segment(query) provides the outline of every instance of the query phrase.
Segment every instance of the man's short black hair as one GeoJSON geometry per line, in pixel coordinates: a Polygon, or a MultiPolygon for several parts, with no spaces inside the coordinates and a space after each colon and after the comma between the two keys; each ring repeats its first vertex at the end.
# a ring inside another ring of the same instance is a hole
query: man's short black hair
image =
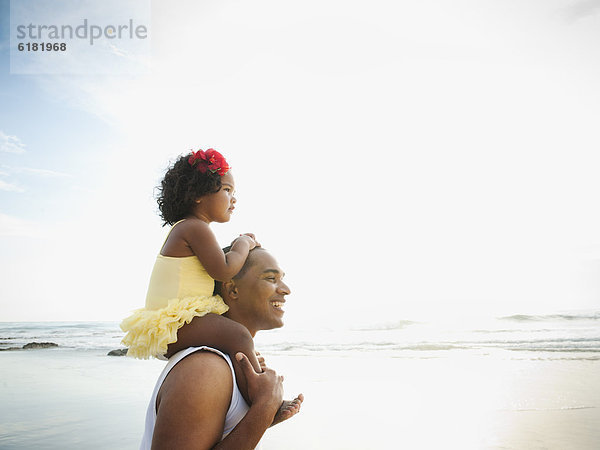
{"type": "MultiPolygon", "coordinates": [[[[237,279],[243,276],[254,264],[254,258],[252,257],[254,250],[260,250],[265,251],[265,249],[261,247],[254,247],[249,253],[242,267],[238,273],[232,279],[237,279]]],[[[223,282],[215,280],[215,285],[213,295],[221,295],[222,290],[223,282]]],[[[222,249],[225,254],[231,250],[231,246],[228,246],[222,249]]]]}

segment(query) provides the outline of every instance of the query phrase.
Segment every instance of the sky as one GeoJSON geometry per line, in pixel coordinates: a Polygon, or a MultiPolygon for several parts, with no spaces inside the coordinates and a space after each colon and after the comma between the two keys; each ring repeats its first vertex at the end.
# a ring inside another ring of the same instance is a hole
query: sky
{"type": "Polygon", "coordinates": [[[143,304],[151,267],[166,235],[155,209],[154,190],[170,161],[189,150],[212,147],[224,153],[234,170],[238,202],[232,222],[211,226],[223,246],[242,232],[251,232],[277,257],[292,291],[286,307],[286,320],[291,327],[378,324],[436,316],[455,317],[600,309],[600,133],[600,0],[477,0],[402,2],[378,1],[158,1],[118,2],[124,9],[104,3],[104,19],[125,22],[132,13],[148,26],[148,39],[137,49],[125,40],[99,40],[81,59],[39,54],[33,65],[21,71],[10,35],[10,14],[23,6],[36,23],[53,23],[66,11],[72,20],[93,17],[94,1],[53,3],[63,8],[48,8],[43,0],[0,1],[0,321],[91,320],[118,321],[143,304]]]}

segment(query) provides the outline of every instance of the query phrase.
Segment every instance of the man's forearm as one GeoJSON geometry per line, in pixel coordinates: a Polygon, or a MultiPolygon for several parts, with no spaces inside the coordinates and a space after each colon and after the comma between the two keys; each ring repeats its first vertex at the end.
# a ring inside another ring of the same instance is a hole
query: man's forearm
{"type": "Polygon", "coordinates": [[[259,405],[253,404],[244,417],[236,426],[227,437],[215,445],[212,449],[219,450],[252,450],[257,446],[264,433],[269,427],[273,421],[274,413],[273,408],[267,405],[259,405]]]}

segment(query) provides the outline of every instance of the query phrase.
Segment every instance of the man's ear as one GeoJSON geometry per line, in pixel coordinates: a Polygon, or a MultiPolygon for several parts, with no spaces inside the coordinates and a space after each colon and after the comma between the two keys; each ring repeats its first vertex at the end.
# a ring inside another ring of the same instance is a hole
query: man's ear
{"type": "Polygon", "coordinates": [[[234,280],[231,280],[224,283],[223,282],[223,286],[222,291],[227,294],[226,295],[229,299],[236,300],[237,300],[239,295],[237,286],[236,285],[234,280]]]}

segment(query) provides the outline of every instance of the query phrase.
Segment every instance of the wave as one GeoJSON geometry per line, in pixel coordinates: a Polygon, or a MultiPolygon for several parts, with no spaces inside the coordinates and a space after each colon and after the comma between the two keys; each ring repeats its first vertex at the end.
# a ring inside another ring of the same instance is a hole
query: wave
{"type": "Polygon", "coordinates": [[[480,329],[472,330],[473,333],[484,334],[505,334],[526,333],[532,334],[535,333],[547,333],[556,331],[556,329],[544,328],[534,329],[528,328],[516,328],[514,329],[499,329],[495,330],[491,329],[490,330],[480,329]]]}
{"type": "Polygon", "coordinates": [[[542,339],[535,339],[501,340],[500,339],[496,340],[468,341],[456,341],[454,342],[461,343],[495,344],[539,344],[547,343],[551,344],[562,343],[578,343],[576,344],[588,343],[600,346],[600,337],[575,337],[553,338],[549,337],[542,339]]]}
{"type": "Polygon", "coordinates": [[[452,344],[474,349],[481,348],[495,348],[513,351],[544,352],[595,353],[600,352],[600,338],[596,336],[592,337],[573,337],[555,338],[549,337],[541,339],[516,339],[510,340],[496,339],[465,341],[451,341],[452,344]]]}
{"type": "Polygon", "coordinates": [[[261,346],[262,350],[281,352],[299,352],[303,351],[312,353],[315,352],[367,352],[396,351],[445,351],[457,349],[469,349],[471,347],[449,343],[439,343],[429,342],[409,343],[403,344],[395,342],[371,342],[349,343],[327,343],[329,344],[301,342],[295,343],[284,342],[275,344],[261,346]]]}
{"type": "Polygon", "coordinates": [[[394,330],[401,330],[413,325],[419,324],[420,322],[413,321],[409,320],[397,320],[399,321],[389,322],[368,326],[353,328],[352,331],[376,331],[383,330],[381,331],[394,330]]]}
{"type": "Polygon", "coordinates": [[[561,411],[576,410],[591,409],[595,409],[597,406],[589,406],[583,405],[581,406],[568,406],[552,408],[520,408],[509,410],[502,410],[505,411],[525,412],[544,411],[561,411]]]}
{"type": "MultiPolygon", "coordinates": [[[[494,331],[499,322],[478,325],[490,325],[492,329],[472,328],[470,323],[467,328],[455,329],[436,328],[425,322],[416,322],[408,320],[389,321],[372,328],[339,330],[279,332],[257,336],[257,343],[263,350],[291,354],[315,355],[319,353],[341,355],[353,353],[373,353],[404,357],[412,355],[441,355],[445,353],[472,352],[486,355],[497,351],[510,351],[514,356],[517,352],[526,357],[566,357],[570,353],[577,358],[596,358],[600,353],[600,330],[595,322],[569,324],[545,322],[539,326],[524,323],[532,318],[553,318],[576,317],[596,320],[598,313],[573,316],[558,315],[540,316],[513,316],[514,323],[504,322],[494,331]]],[[[55,342],[61,349],[108,350],[122,347],[120,341],[122,336],[116,323],[47,323],[31,324],[0,323],[0,350],[22,346],[31,342],[55,342]]]]}
{"type": "Polygon", "coordinates": [[[468,347],[450,344],[421,343],[421,344],[412,345],[406,346],[400,346],[395,349],[400,350],[404,350],[425,351],[443,351],[459,349],[467,349],[468,347]]]}
{"type": "Polygon", "coordinates": [[[576,336],[563,337],[549,336],[545,338],[519,339],[453,339],[443,339],[404,340],[399,336],[386,335],[384,340],[379,334],[375,340],[368,340],[359,339],[351,341],[338,340],[333,336],[324,336],[320,339],[304,339],[264,343],[261,347],[267,351],[295,353],[334,353],[338,354],[346,352],[377,353],[385,353],[444,352],[462,350],[466,351],[487,352],[494,350],[528,352],[538,354],[546,352],[564,354],[569,353],[589,357],[594,354],[600,354],[600,336],[574,337],[576,336]]]}
{"type": "Polygon", "coordinates": [[[544,352],[555,352],[578,353],[600,353],[600,348],[591,348],[569,347],[508,347],[507,350],[514,351],[544,352]]]}
{"type": "Polygon", "coordinates": [[[593,312],[595,313],[575,314],[559,314],[537,315],[526,315],[520,314],[502,317],[498,320],[503,320],[521,322],[529,322],[552,321],[561,321],[594,320],[600,320],[600,312],[593,312]]]}
{"type": "Polygon", "coordinates": [[[0,350],[15,349],[32,342],[53,342],[63,349],[81,349],[85,350],[92,349],[113,349],[119,347],[122,336],[116,332],[118,328],[118,324],[110,322],[21,322],[5,322],[0,324],[0,350]]]}

